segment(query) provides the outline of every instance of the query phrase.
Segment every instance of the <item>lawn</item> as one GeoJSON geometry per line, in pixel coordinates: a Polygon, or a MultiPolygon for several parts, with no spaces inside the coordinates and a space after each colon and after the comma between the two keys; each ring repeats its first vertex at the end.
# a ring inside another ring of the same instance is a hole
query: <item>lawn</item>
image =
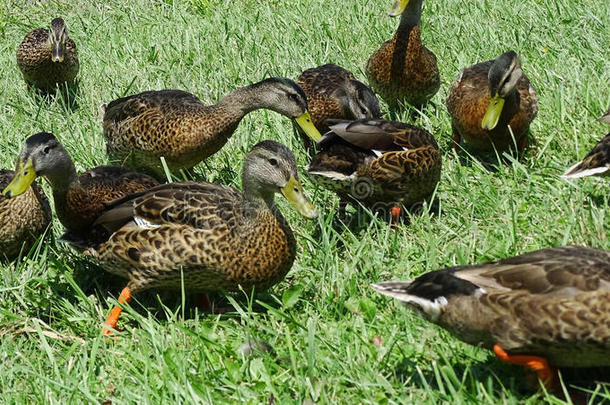
{"type": "MultiPolygon", "coordinates": [[[[0,392],[3,403],[133,402],[138,403],[206,403],[210,402],[283,403],[507,403],[549,401],[562,404],[563,396],[524,390],[522,369],[500,363],[490,352],[468,346],[369,288],[369,283],[396,278],[409,278],[441,267],[499,259],[540,248],[571,243],[610,249],[607,184],[593,178],[567,183],[558,176],[609,130],[594,120],[610,107],[608,45],[610,41],[610,2],[595,0],[554,0],[498,1],[428,0],[423,4],[422,40],[438,57],[442,86],[422,112],[399,111],[396,118],[425,128],[435,135],[443,151],[443,172],[433,203],[393,231],[385,221],[363,215],[359,227],[346,228],[333,223],[339,204],[336,196],[314,185],[301,170],[306,191],[322,215],[315,221],[304,220],[284,201],[277,201],[298,237],[298,257],[286,280],[264,295],[231,297],[237,311],[222,316],[200,313],[190,293],[152,291],[138,295],[119,322],[125,330],[115,342],[101,338],[102,323],[124,283],[59,243],[47,242],[18,263],[0,264],[0,392]],[[451,147],[450,121],[443,100],[461,68],[496,57],[510,48],[521,54],[522,66],[539,95],[540,111],[531,128],[535,142],[523,158],[492,173],[476,162],[462,165],[451,147]]],[[[219,0],[47,1],[4,0],[0,4],[0,167],[13,167],[24,138],[42,130],[54,132],[74,158],[80,171],[108,162],[97,108],[101,103],[144,90],[171,88],[188,90],[210,104],[235,88],[273,76],[297,77],[306,68],[334,61],[364,80],[364,66],[370,54],[392,35],[399,21],[387,17],[390,0],[224,1],[219,0]],[[62,16],[78,48],[81,64],[77,109],[69,109],[60,99],[45,104],[28,93],[16,64],[15,50],[25,34],[34,27],[47,26],[55,16],[62,16]]],[[[196,168],[199,178],[240,187],[239,174],[244,155],[259,140],[274,139],[289,145],[303,168],[308,157],[286,118],[263,109],[246,116],[224,149],[196,168]]],[[[610,387],[597,385],[597,400],[610,400],[610,387]]],[[[62,227],[56,219],[51,233],[59,236],[62,227]]]]}

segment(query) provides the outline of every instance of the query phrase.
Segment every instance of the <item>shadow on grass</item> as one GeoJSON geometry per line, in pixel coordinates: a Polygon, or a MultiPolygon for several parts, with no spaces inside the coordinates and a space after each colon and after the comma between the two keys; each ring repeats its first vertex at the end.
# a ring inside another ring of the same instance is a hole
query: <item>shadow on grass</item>
{"type": "Polygon", "coordinates": [[[78,98],[80,94],[80,88],[78,79],[72,83],[59,86],[53,90],[44,90],[32,87],[28,88],[36,101],[43,104],[50,105],[57,101],[59,104],[69,112],[73,112],[78,109],[78,98]]]}

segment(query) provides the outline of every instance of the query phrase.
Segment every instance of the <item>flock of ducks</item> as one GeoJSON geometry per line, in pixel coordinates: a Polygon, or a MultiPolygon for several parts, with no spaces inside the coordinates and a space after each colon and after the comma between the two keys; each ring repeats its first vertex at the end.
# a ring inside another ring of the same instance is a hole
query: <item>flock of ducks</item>
{"type": "MultiPolygon", "coordinates": [[[[191,173],[193,167],[222,148],[246,114],[260,108],[276,111],[294,121],[311,157],[307,170],[312,179],[336,192],[344,209],[346,202],[359,203],[376,211],[390,207],[395,222],[402,210],[431,196],[441,176],[441,151],[432,133],[412,125],[383,120],[377,93],[393,109],[423,105],[439,90],[440,82],[436,56],[420,42],[421,0],[396,0],[390,15],[402,15],[395,35],[368,59],[366,73],[370,88],[340,66],[329,64],[304,71],[296,82],[287,78],[270,78],[233,91],[214,105],[204,105],[195,95],[179,90],[148,91],[112,101],[101,106],[107,151],[115,166],[95,167],[78,176],[72,159],[54,134],[43,132],[28,137],[23,146],[15,171],[0,171],[0,249],[7,260],[28,252],[51,223],[51,208],[43,191],[33,180],[43,176],[52,188],[55,212],[66,231],[61,239],[99,263],[106,270],[129,280],[106,322],[103,334],[113,334],[123,305],[135,293],[152,288],[186,289],[204,292],[261,291],[283,280],[296,258],[296,239],[273,199],[280,193],[306,218],[316,218],[316,211],[304,194],[293,153],[283,144],[269,140],[256,144],[243,160],[242,190],[205,182],[160,183],[166,171],[191,173]]],[[[503,361],[521,364],[537,372],[539,378],[549,386],[554,380],[554,367],[610,366],[610,251],[570,246],[544,249],[495,262],[441,269],[407,282],[382,282],[371,286],[382,294],[397,298],[464,341],[493,350],[503,361]]],[[[522,70],[519,56],[512,50],[494,59],[463,69],[446,98],[456,147],[464,142],[477,151],[525,150],[530,124],[538,112],[537,94],[522,70]]],[[[62,19],[55,18],[49,29],[36,29],[27,34],[17,51],[17,62],[29,87],[48,92],[72,85],[79,70],[77,50],[62,19]]],[[[565,178],[606,174],[610,165],[610,133],[581,161],[566,171],[565,178]]],[[[610,122],[610,113],[601,119],[610,122]]]]}

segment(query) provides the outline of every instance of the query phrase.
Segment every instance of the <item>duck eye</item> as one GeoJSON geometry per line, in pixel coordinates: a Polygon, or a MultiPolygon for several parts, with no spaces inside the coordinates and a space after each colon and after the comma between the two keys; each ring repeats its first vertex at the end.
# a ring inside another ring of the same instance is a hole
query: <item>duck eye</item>
{"type": "Polygon", "coordinates": [[[297,95],[294,93],[290,93],[288,96],[291,100],[296,102],[298,99],[297,95]]]}
{"type": "Polygon", "coordinates": [[[367,113],[367,112],[366,108],[362,107],[361,109],[361,113],[364,115],[368,114],[367,113]]]}
{"type": "Polygon", "coordinates": [[[269,162],[272,166],[276,166],[278,165],[278,161],[274,158],[271,158],[270,157],[269,162]]]}
{"type": "Polygon", "coordinates": [[[50,150],[50,148],[51,147],[47,146],[43,149],[43,153],[46,154],[48,154],[50,150]]]}

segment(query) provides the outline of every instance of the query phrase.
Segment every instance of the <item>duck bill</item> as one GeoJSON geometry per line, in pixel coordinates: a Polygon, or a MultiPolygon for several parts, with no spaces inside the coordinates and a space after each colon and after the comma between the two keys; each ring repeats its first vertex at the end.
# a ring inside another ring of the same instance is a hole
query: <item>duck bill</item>
{"type": "Polygon", "coordinates": [[[61,63],[64,59],[64,52],[62,47],[59,42],[58,42],[54,44],[52,51],[52,61],[61,63]]]}
{"type": "Polygon", "coordinates": [[[15,176],[6,188],[1,193],[8,197],[8,198],[15,197],[24,193],[30,186],[36,178],[36,174],[33,168],[32,158],[30,159],[24,164],[22,160],[19,161],[17,170],[15,176]]]}
{"type": "Polygon", "coordinates": [[[320,133],[311,121],[311,117],[308,111],[305,111],[303,114],[295,119],[296,122],[299,126],[311,140],[317,143],[321,137],[320,133]]]}
{"type": "Polygon", "coordinates": [[[390,10],[389,11],[389,16],[394,17],[395,17],[403,13],[409,2],[409,0],[395,0],[390,10]]]}
{"type": "Polygon", "coordinates": [[[317,213],[314,207],[307,199],[304,194],[302,185],[295,177],[291,177],[287,184],[280,190],[284,196],[297,211],[306,218],[313,219],[317,217],[317,213]]]}
{"type": "Polygon", "coordinates": [[[490,101],[482,121],[482,128],[489,131],[495,128],[500,118],[505,100],[496,94],[490,101]]]}

